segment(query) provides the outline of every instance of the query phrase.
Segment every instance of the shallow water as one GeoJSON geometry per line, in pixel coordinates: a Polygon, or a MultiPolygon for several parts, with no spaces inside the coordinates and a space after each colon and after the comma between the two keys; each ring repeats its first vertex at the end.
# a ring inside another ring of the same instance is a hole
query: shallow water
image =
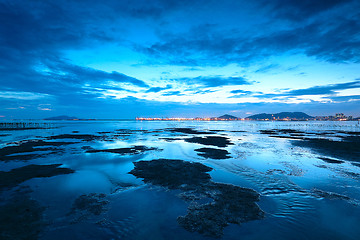
{"type": "Polygon", "coordinates": [[[318,137],[326,139],[336,139],[349,135],[349,132],[360,132],[360,126],[355,122],[272,122],[240,121],[225,122],[185,121],[160,122],[122,121],[60,121],[51,123],[56,128],[28,130],[1,131],[0,148],[15,145],[17,141],[39,139],[61,134],[94,134],[104,137],[88,141],[68,138],[54,140],[64,142],[68,141],[77,143],[56,147],[59,151],[39,151],[39,157],[24,161],[15,160],[7,161],[0,161],[0,171],[7,171],[31,164],[60,164],[64,167],[72,169],[75,173],[46,177],[36,177],[21,183],[17,186],[3,189],[1,195],[2,206],[7,204],[20,186],[29,186],[31,190],[30,198],[36,200],[44,209],[42,216],[43,224],[36,238],[41,239],[213,239],[196,232],[188,232],[178,224],[177,217],[185,215],[189,204],[178,197],[179,191],[146,184],[129,173],[134,167],[133,162],[143,160],[164,159],[177,159],[194,162],[199,162],[215,169],[210,172],[213,181],[232,184],[256,190],[261,196],[258,204],[265,213],[265,218],[261,220],[251,221],[239,225],[231,224],[224,229],[223,239],[360,239],[360,167],[356,165],[356,156],[352,159],[340,159],[324,155],[310,148],[296,146],[292,141],[302,141],[297,139],[271,137],[271,134],[262,134],[259,130],[269,130],[290,129],[304,132],[307,137],[318,137]],[[222,148],[187,142],[183,140],[198,135],[169,131],[169,128],[190,128],[201,131],[213,131],[213,135],[199,134],[199,136],[227,136],[233,144],[222,148]],[[81,194],[104,193],[108,203],[99,215],[89,213],[87,210],[72,212],[73,203],[81,194]],[[85,149],[103,149],[126,148],[139,145],[159,149],[132,154],[122,154],[106,152],[90,153],[85,149]],[[208,147],[228,150],[230,158],[221,160],[201,157],[195,149],[208,147]],[[343,163],[330,163],[318,158],[327,157],[343,163]],[[327,135],[323,132],[332,132],[327,135]]]}

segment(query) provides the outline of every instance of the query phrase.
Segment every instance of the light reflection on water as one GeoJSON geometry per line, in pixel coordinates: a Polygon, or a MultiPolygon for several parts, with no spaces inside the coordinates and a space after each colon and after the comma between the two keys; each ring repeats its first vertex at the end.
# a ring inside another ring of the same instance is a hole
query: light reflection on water
{"type": "Polygon", "coordinates": [[[357,239],[360,235],[360,215],[359,206],[355,203],[360,199],[359,180],[346,172],[360,174],[360,168],[348,162],[337,164],[328,163],[318,159],[318,155],[310,150],[293,146],[288,139],[271,138],[258,132],[267,129],[293,129],[311,132],[317,132],[331,130],[360,131],[356,122],[185,122],[90,121],[81,122],[57,122],[58,128],[43,130],[11,131],[9,136],[2,137],[0,143],[3,147],[5,143],[28,139],[34,139],[77,131],[81,134],[92,134],[109,131],[113,134],[118,129],[141,130],[160,130],[177,127],[190,127],[200,130],[224,130],[215,135],[225,134],[234,144],[226,147],[232,158],[224,160],[211,160],[198,156],[194,150],[205,146],[180,140],[193,136],[180,133],[172,133],[168,131],[148,132],[139,131],[107,141],[102,140],[86,142],[65,146],[65,151],[59,154],[45,156],[26,162],[0,162],[1,171],[6,171],[29,164],[44,164],[61,163],[66,167],[74,169],[76,173],[48,178],[33,179],[21,184],[30,186],[33,190],[32,197],[46,207],[45,215],[50,224],[39,238],[49,239],[210,239],[197,233],[190,233],[180,227],[175,220],[178,216],[186,214],[187,203],[177,197],[178,191],[166,191],[158,187],[144,185],[142,181],[129,174],[132,169],[134,161],[164,158],[199,162],[214,168],[210,174],[215,182],[222,182],[255,189],[262,195],[259,205],[266,213],[265,219],[245,223],[241,226],[231,225],[224,229],[224,239],[357,239]],[[91,216],[82,222],[71,224],[71,216],[66,214],[70,211],[73,202],[80,194],[105,193],[110,202],[107,212],[100,216],[91,216]],[[134,155],[121,155],[114,153],[86,153],[80,147],[87,146],[97,149],[120,148],[141,145],[162,149],[134,155]],[[332,200],[315,196],[312,191],[313,188],[348,196],[355,201],[332,200]],[[180,138],[175,141],[167,141],[160,138],[180,138]],[[95,224],[103,220],[103,224],[95,224]]]}

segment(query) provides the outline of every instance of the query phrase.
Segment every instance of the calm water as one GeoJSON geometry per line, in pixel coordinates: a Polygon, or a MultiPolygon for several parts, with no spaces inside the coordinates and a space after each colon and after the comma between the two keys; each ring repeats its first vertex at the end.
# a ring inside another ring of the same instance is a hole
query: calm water
{"type": "MultiPolygon", "coordinates": [[[[39,235],[39,239],[206,239],[213,239],[197,233],[190,233],[177,224],[177,217],[186,214],[188,204],[177,196],[179,192],[166,190],[160,187],[145,184],[139,179],[128,173],[134,167],[133,162],[141,160],[150,160],[162,158],[199,162],[213,168],[210,174],[214,182],[230,183],[238,186],[252,188],[261,194],[260,208],[266,212],[264,220],[251,221],[240,225],[230,225],[224,229],[223,239],[360,239],[360,167],[347,160],[340,164],[329,163],[318,158],[323,157],[310,149],[294,146],[291,139],[270,137],[258,131],[269,129],[292,129],[313,133],[335,130],[360,132],[360,126],[355,122],[194,122],[188,121],[180,122],[95,121],[77,122],[52,122],[56,128],[18,131],[1,131],[0,146],[5,147],[7,143],[33,139],[43,139],[49,136],[71,133],[77,130],[81,134],[97,134],[103,131],[104,139],[88,141],[69,139],[56,141],[74,141],[78,143],[61,146],[62,151],[54,154],[46,154],[42,151],[40,156],[27,161],[0,161],[0,171],[7,171],[31,164],[60,164],[76,171],[72,174],[60,175],[48,178],[34,178],[19,184],[31,188],[31,197],[44,207],[43,217],[46,224],[39,235]],[[229,137],[234,144],[223,148],[229,151],[232,158],[222,160],[206,159],[198,155],[194,148],[209,147],[181,140],[171,141],[162,138],[187,138],[193,135],[170,132],[163,129],[185,127],[200,130],[218,130],[215,135],[229,137]],[[104,193],[109,203],[100,215],[86,214],[75,221],[76,216],[70,214],[73,203],[81,194],[104,193]],[[85,153],[85,148],[104,149],[130,147],[136,145],[141,145],[162,149],[143,153],[122,155],[115,153],[85,153]],[[336,193],[347,198],[325,197],[314,194],[314,190],[319,190],[329,193],[336,193]],[[114,136],[119,129],[134,130],[125,135],[114,136]]],[[[4,205],[9,199],[15,188],[4,190],[1,194],[4,205]]]]}

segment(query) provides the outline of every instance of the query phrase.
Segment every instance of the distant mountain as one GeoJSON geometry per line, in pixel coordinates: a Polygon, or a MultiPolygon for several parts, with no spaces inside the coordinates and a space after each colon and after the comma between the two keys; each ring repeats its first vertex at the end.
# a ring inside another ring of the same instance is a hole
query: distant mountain
{"type": "Polygon", "coordinates": [[[289,119],[304,120],[309,119],[313,119],[314,117],[308,115],[308,114],[301,112],[283,112],[274,114],[269,114],[263,113],[254,115],[246,117],[247,119],[256,120],[263,120],[267,119],[271,120],[276,119],[274,120],[289,118],[289,119]]]}
{"type": "Polygon", "coordinates": [[[59,116],[58,116],[47,118],[43,119],[45,120],[70,120],[79,119],[76,117],[74,117],[63,115],[59,116]]]}
{"type": "Polygon", "coordinates": [[[234,119],[239,119],[237,117],[230,115],[227,114],[223,115],[217,118],[220,119],[227,119],[225,120],[234,119]]]}

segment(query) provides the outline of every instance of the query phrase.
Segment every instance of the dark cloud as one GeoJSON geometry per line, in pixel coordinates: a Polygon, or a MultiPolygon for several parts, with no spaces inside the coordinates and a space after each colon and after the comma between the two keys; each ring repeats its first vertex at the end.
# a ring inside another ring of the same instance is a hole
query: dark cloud
{"type": "Polygon", "coordinates": [[[177,91],[169,91],[167,92],[162,94],[162,96],[182,96],[186,94],[181,93],[183,92],[177,91]]]}
{"type": "Polygon", "coordinates": [[[335,91],[350,89],[360,88],[360,80],[356,80],[354,81],[345,83],[333,84],[322,86],[316,86],[308,88],[302,89],[298,89],[282,92],[284,93],[274,94],[258,94],[252,95],[259,98],[264,98],[285,97],[291,97],[309,95],[334,95],[338,93],[335,91]]]}
{"type": "Polygon", "coordinates": [[[332,96],[328,98],[335,102],[343,102],[356,101],[360,101],[360,95],[352,95],[348,96],[332,96]]]}
{"type": "MultiPolygon", "coordinates": [[[[90,47],[98,43],[112,42],[115,38],[106,32],[106,26],[112,19],[111,11],[104,15],[100,12],[109,10],[109,6],[103,4],[95,10],[81,1],[74,2],[46,1],[18,1],[0,1],[0,75],[0,90],[17,92],[26,92],[46,94],[57,99],[57,103],[73,105],[77,103],[87,103],[102,96],[102,92],[109,90],[124,91],[129,91],[115,84],[129,84],[139,87],[149,87],[146,83],[142,81],[115,71],[109,73],[95,69],[76,65],[71,63],[63,57],[62,51],[72,49],[80,49],[90,47]]],[[[98,5],[101,1],[94,1],[98,5]]]]}
{"type": "Polygon", "coordinates": [[[152,87],[147,90],[146,93],[152,93],[150,92],[156,93],[162,91],[167,90],[172,88],[172,85],[168,85],[165,87],[152,87]]]}
{"type": "Polygon", "coordinates": [[[241,93],[242,94],[249,94],[253,92],[244,90],[241,89],[236,89],[238,90],[234,90],[230,91],[230,93],[237,94],[241,93]]]}
{"type": "Polygon", "coordinates": [[[351,0],[315,0],[317,1],[311,0],[278,0],[268,1],[262,0],[258,2],[260,7],[268,7],[271,13],[278,17],[299,21],[303,21],[303,20],[317,15],[323,12],[334,8],[338,8],[347,3],[351,2],[351,0]]]}
{"type": "Polygon", "coordinates": [[[281,66],[278,64],[268,64],[270,65],[263,66],[259,68],[254,72],[257,73],[266,73],[272,70],[277,69],[281,66]]]}
{"type": "Polygon", "coordinates": [[[192,94],[205,94],[215,92],[215,90],[206,89],[204,90],[197,90],[192,92],[192,94]]]}
{"type": "Polygon", "coordinates": [[[198,76],[200,77],[190,78],[183,78],[171,79],[177,82],[191,84],[196,84],[200,85],[204,87],[216,87],[228,85],[250,85],[253,83],[242,77],[233,77],[213,76],[198,76]]]}
{"type": "MultiPolygon", "coordinates": [[[[287,9],[290,13],[292,8],[298,8],[300,12],[308,10],[308,14],[314,14],[341,5],[345,6],[338,11],[313,20],[292,24],[280,19],[274,19],[264,26],[254,26],[254,33],[250,36],[234,28],[224,29],[215,24],[205,24],[194,26],[187,32],[180,34],[173,34],[169,33],[160,35],[161,40],[146,46],[137,45],[135,49],[150,56],[155,64],[170,64],[190,66],[226,65],[233,63],[246,66],[253,62],[261,61],[270,57],[285,54],[304,54],[308,56],[334,63],[342,63],[347,62],[356,63],[360,61],[360,42],[359,38],[360,20],[360,14],[352,10],[360,7],[360,2],[355,2],[350,4],[340,1],[321,1],[283,1],[279,0],[274,3],[273,7],[283,3],[282,9],[287,9]]],[[[267,71],[278,66],[270,63],[267,68],[259,69],[259,72],[267,71]]],[[[268,1],[271,5],[272,1],[268,1]]]]}

